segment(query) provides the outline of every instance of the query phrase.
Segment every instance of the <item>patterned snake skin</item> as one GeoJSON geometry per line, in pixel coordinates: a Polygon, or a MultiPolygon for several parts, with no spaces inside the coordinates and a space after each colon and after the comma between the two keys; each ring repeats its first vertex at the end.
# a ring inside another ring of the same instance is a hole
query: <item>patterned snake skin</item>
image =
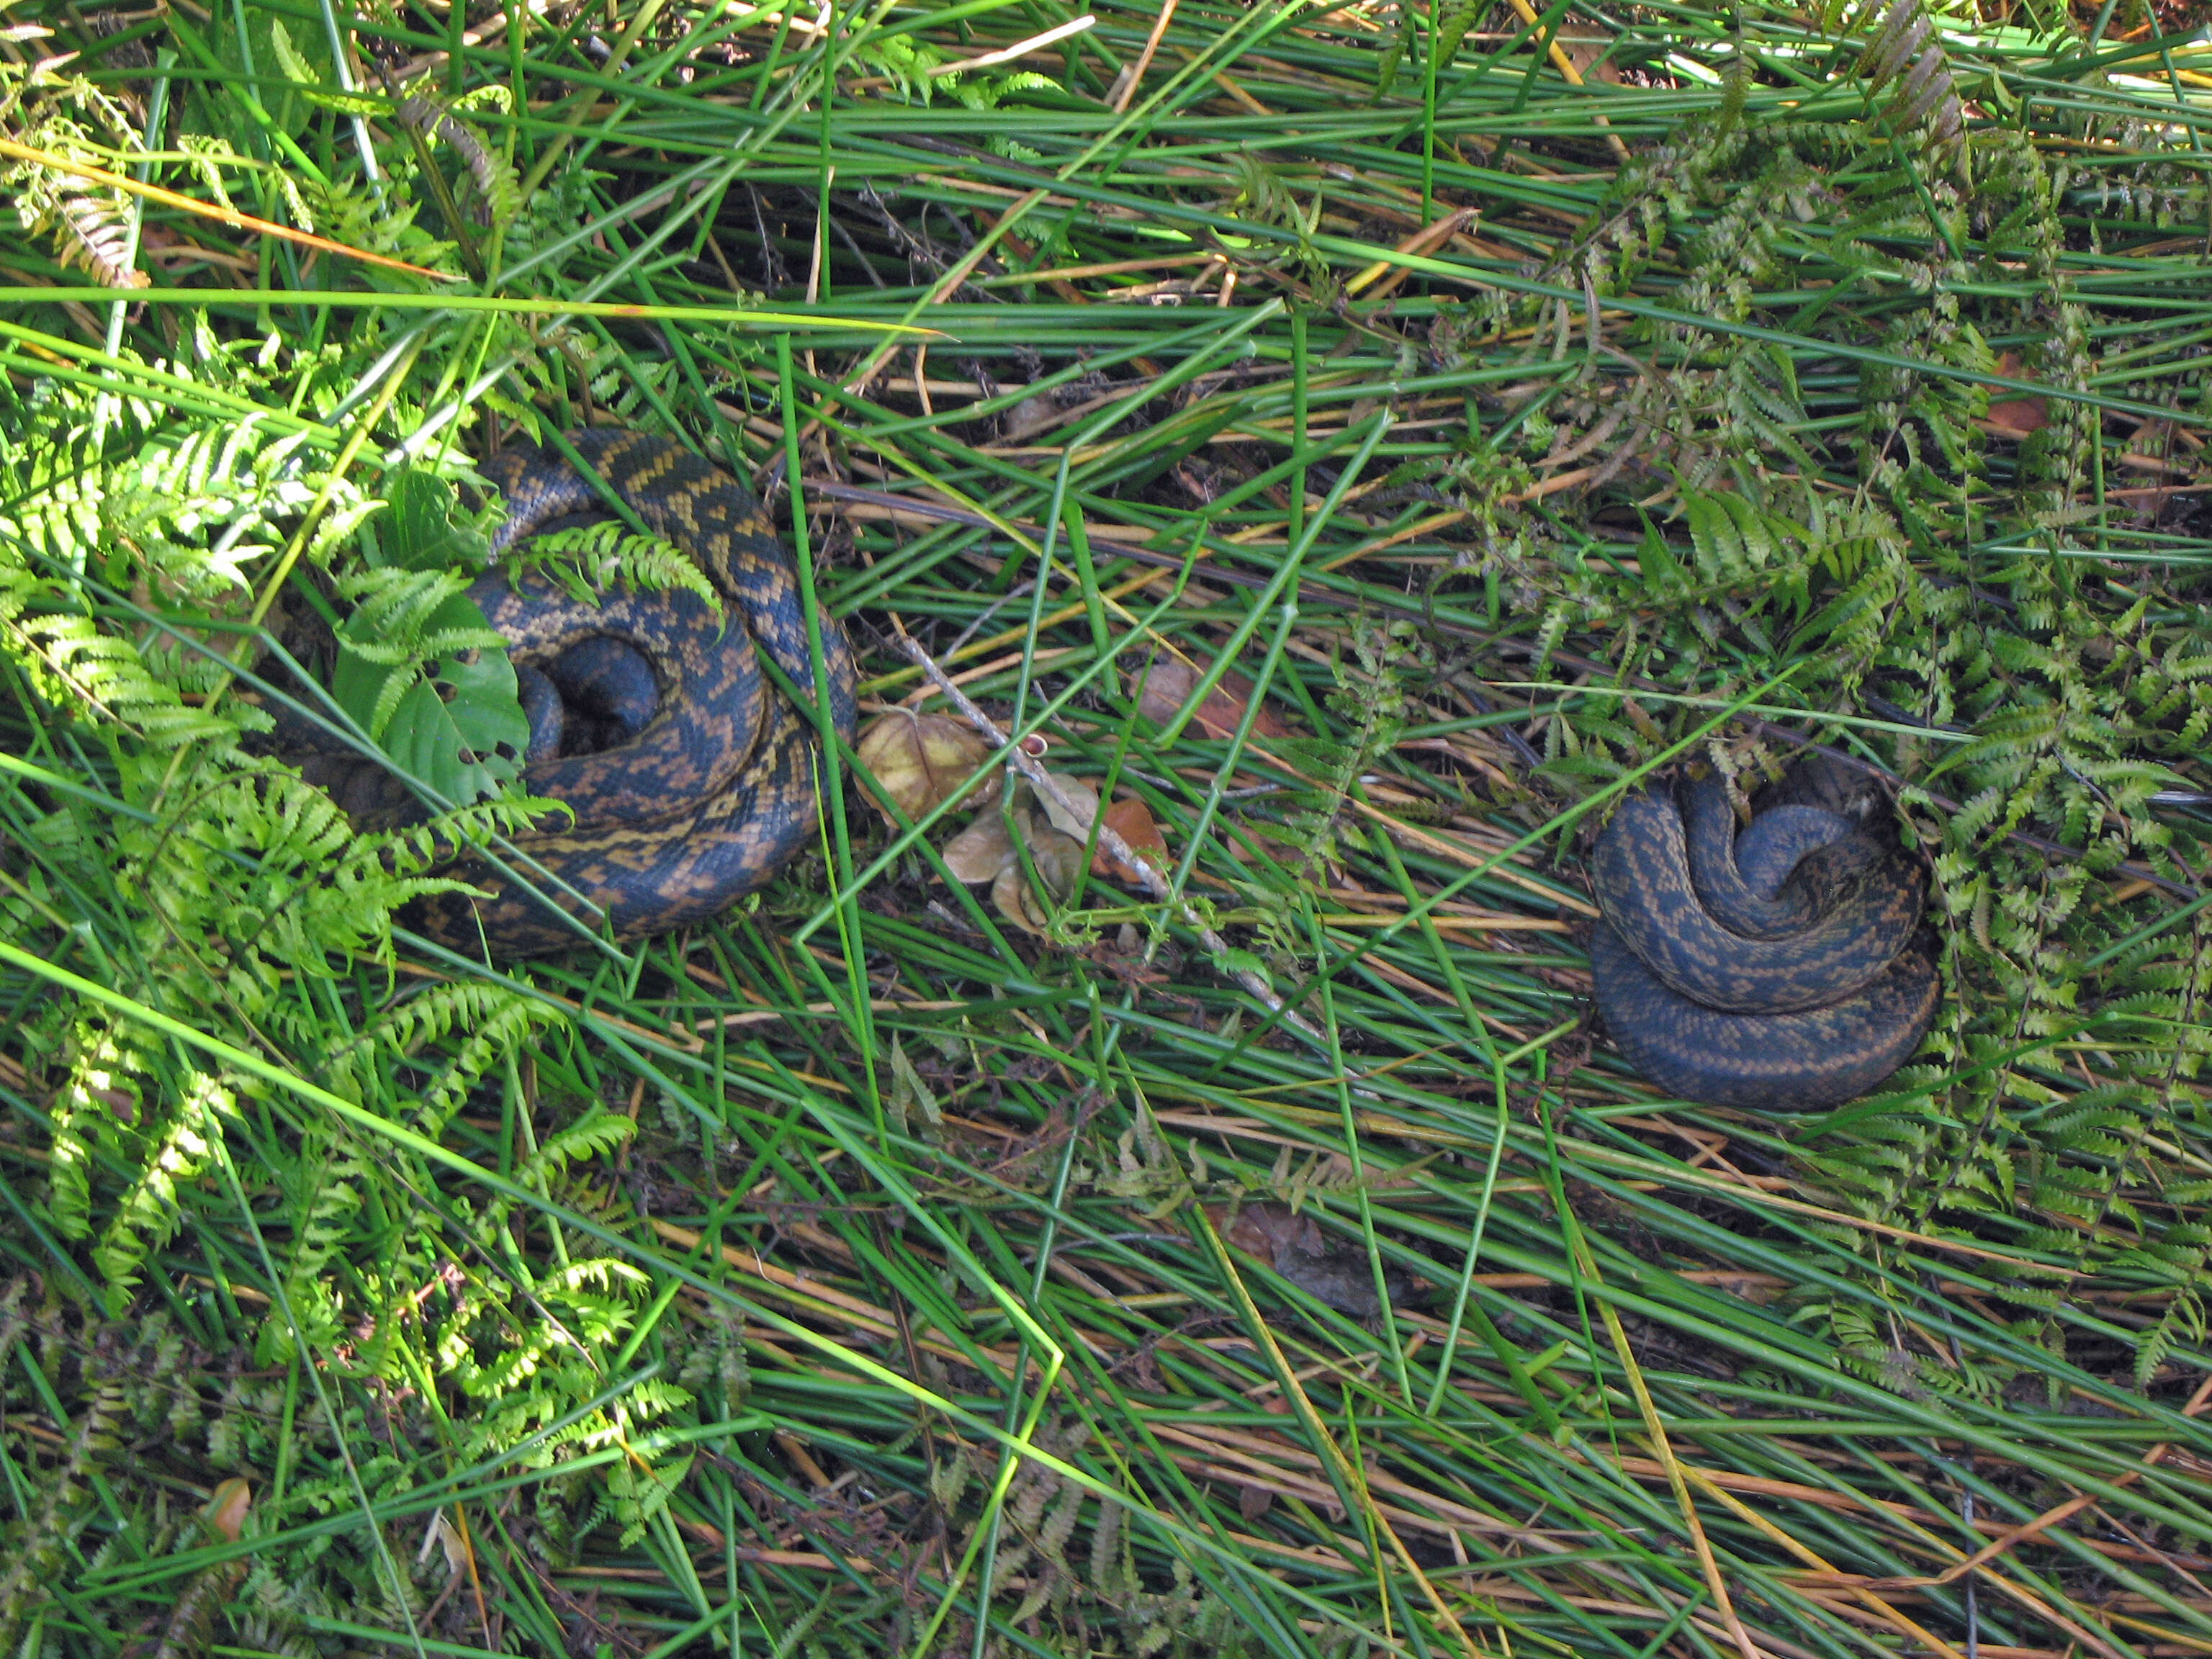
{"type": "MultiPolygon", "coordinates": [[[[791,557],[750,489],[672,440],[611,428],[571,433],[574,447],[650,529],[684,549],[704,571],[727,607],[726,623],[690,592],[607,592],[596,605],[577,602],[544,578],[490,571],[469,590],[494,629],[507,638],[534,732],[521,781],[529,793],[567,802],[574,821],[514,843],[527,860],[517,872],[595,931],[591,905],[605,912],[615,937],[626,941],[710,918],[763,884],[817,834],[814,723],[767,680],[755,646],[803,689],[813,684],[801,595],[791,557]],[[611,746],[562,755],[563,732],[596,726],[611,746]]],[[[452,949],[509,958],[573,948],[579,933],[487,866],[471,863],[462,874],[489,897],[437,894],[410,907],[410,925],[452,949]]],[[[504,454],[483,470],[505,494],[510,515],[493,541],[501,553],[556,520],[603,507],[590,483],[556,453],[526,450],[504,454]]],[[[301,766],[359,821],[374,817],[392,780],[382,768],[312,756],[301,766]]],[[[854,665],[844,630],[825,616],[821,623],[834,722],[848,741],[855,729],[854,665]]]]}
{"type": "Polygon", "coordinates": [[[1589,947],[1598,1006],[1617,1046],[1644,1077],[1681,1099],[1764,1111],[1813,1111],[1873,1091],[1920,1045],[1941,993],[1932,943],[1920,926],[1925,884],[1920,868],[1834,804],[1839,787],[1832,774],[1801,767],[1784,792],[1830,799],[1772,805],[1739,836],[1725,787],[1716,777],[1629,797],[1600,839],[1592,862],[1593,887],[1603,914],[1589,947]]]}

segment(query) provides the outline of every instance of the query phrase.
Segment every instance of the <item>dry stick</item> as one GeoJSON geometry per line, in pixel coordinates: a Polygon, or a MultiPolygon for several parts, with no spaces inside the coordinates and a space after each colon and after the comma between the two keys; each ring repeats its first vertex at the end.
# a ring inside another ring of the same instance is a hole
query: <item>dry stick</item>
{"type": "Polygon", "coordinates": [[[1116,115],[1123,114],[1152,64],[1161,40],[1175,13],[1177,0],[1164,0],[1137,63],[1124,72],[1126,77],[1114,91],[1111,106],[1116,115]]]}
{"type": "Polygon", "coordinates": [[[922,71],[925,78],[933,78],[1004,64],[1044,50],[1073,35],[1089,30],[1095,23],[1095,16],[1085,15],[1004,47],[990,51],[966,59],[934,65],[922,71]]]}
{"type": "Polygon", "coordinates": [[[1219,969],[1310,1040],[1326,1047],[1326,1039],[1308,1020],[1286,1007],[1263,974],[1228,965],[1225,958],[1232,947],[1185,902],[1175,896],[1167,879],[1100,816],[1100,808],[1073,795],[1053,779],[1041,763],[1009,738],[993,720],[978,708],[913,638],[902,635],[904,652],[970,726],[997,748],[1007,752],[1010,763],[1037,793],[1080,823],[1094,818],[1097,844],[1112,858],[1136,872],[1141,884],[1155,900],[1173,905],[1181,919],[1194,929],[1219,969]]]}
{"type": "MultiPolygon", "coordinates": [[[[1395,245],[1394,253],[1426,255],[1480,218],[1478,209],[1463,208],[1447,214],[1431,223],[1418,228],[1395,245]]],[[[1393,262],[1388,258],[1375,261],[1348,281],[1344,290],[1347,296],[1354,296],[1392,270],[1393,262]]],[[[1396,268],[1401,278],[1410,269],[1401,264],[1396,268]]],[[[1377,298],[1384,296],[1379,289],[1377,298]]]]}

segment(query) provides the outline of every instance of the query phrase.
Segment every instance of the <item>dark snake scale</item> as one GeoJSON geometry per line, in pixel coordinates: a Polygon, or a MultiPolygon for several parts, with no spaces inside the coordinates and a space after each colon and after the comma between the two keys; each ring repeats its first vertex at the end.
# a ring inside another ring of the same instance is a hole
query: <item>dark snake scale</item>
{"type": "MultiPolygon", "coordinates": [[[[688,591],[607,592],[583,604],[543,577],[490,570],[469,590],[492,627],[507,640],[533,732],[521,782],[530,794],[565,801],[574,818],[514,842],[528,862],[509,861],[543,896],[520,890],[480,862],[459,871],[483,896],[448,892],[416,901],[407,921],[450,949],[509,958],[572,948],[580,936],[547,908],[550,898],[596,932],[595,908],[622,941],[707,920],[761,886],[818,834],[814,716],[793,706],[761,671],[755,647],[804,690],[814,686],[803,604],[793,560],[749,489],[672,440],[610,428],[569,434],[575,449],[649,528],[690,554],[725,602],[726,620],[688,591]]],[[[501,554],[555,521],[604,510],[592,485],[556,453],[521,449],[485,465],[509,507],[492,544],[501,554]]],[[[318,756],[301,772],[327,787],[358,823],[378,817],[391,775],[318,756]]],[[[844,630],[824,615],[821,626],[833,724],[847,741],[855,730],[854,665],[844,630]]]]}
{"type": "Polygon", "coordinates": [[[1589,945],[1598,1009],[1618,1048],[1643,1076],[1680,1099],[1765,1111],[1820,1110],[1873,1091],[1919,1047],[1941,993],[1932,942],[1921,926],[1926,885],[1920,867],[1834,803],[1839,787],[1826,769],[1800,767],[1784,793],[1819,798],[1771,805],[1740,834],[1725,787],[1714,776],[1628,797],[1597,842],[1590,872],[1602,915],[1589,945]]]}

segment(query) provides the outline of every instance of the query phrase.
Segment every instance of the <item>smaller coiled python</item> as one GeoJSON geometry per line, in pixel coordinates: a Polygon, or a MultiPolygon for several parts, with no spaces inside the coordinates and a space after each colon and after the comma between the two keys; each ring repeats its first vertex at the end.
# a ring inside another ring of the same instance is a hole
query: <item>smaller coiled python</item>
{"type": "Polygon", "coordinates": [[[1921,925],[1926,888],[1921,867],[1864,823],[1836,775],[1823,765],[1800,765],[1782,792],[1740,835],[1724,783],[1712,775],[1628,797],[1598,841],[1590,870],[1602,916],[1589,946],[1597,1004],[1615,1044],[1644,1077],[1681,1099],[1762,1111],[1813,1111],[1873,1091],[1919,1047],[1942,993],[1932,940],[1921,925]]]}
{"type": "MultiPolygon", "coordinates": [[[[690,554],[725,602],[725,620],[690,592],[609,592],[581,603],[539,574],[516,580],[495,567],[469,589],[490,625],[507,640],[532,732],[521,781],[529,794],[565,801],[574,818],[515,844],[544,874],[520,866],[538,890],[595,928],[587,904],[604,913],[616,939],[629,940],[708,919],[763,884],[817,834],[815,722],[767,681],[755,647],[803,690],[814,685],[803,601],[790,554],[746,486],[673,441],[628,430],[595,428],[569,434],[570,443],[647,526],[690,554]]],[[[419,931],[455,950],[512,957],[571,948],[579,933],[480,862],[460,870],[488,897],[447,892],[416,901],[406,919],[419,931]]],[[[604,507],[591,483],[556,453],[521,448],[483,468],[505,495],[509,516],[492,540],[501,554],[551,524],[604,507]]],[[[295,757],[360,825],[421,816],[410,799],[396,806],[392,774],[353,755],[295,757]]],[[[847,741],[855,730],[854,667],[845,631],[824,614],[821,626],[833,724],[847,741]]]]}

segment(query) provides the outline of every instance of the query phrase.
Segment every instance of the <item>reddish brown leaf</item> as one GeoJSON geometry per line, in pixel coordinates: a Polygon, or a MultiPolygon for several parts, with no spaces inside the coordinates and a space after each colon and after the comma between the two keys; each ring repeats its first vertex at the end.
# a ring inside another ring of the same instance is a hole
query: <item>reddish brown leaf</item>
{"type": "MultiPolygon", "coordinates": [[[[1168,659],[1152,662],[1144,672],[1135,690],[1139,712],[1159,725],[1167,725],[1185,708],[1201,676],[1196,669],[1181,661],[1168,659]]],[[[1202,736],[1217,738],[1231,738],[1242,722],[1254,690],[1251,680],[1233,672],[1227,673],[1201,702],[1191,722],[1202,736]]],[[[1263,703],[1254,722],[1253,734],[1264,738],[1291,736],[1287,725],[1263,703]]]]}
{"type": "MultiPolygon", "coordinates": [[[[1117,800],[1108,806],[1103,816],[1103,826],[1115,831],[1158,871],[1164,868],[1169,854],[1164,836],[1142,800],[1133,798],[1117,800]]],[[[1091,867],[1094,875],[1131,884],[1141,884],[1141,878],[1134,867],[1109,854],[1102,843],[1094,851],[1091,867]]]]}
{"type": "MultiPolygon", "coordinates": [[[[1989,408],[1987,420],[2004,435],[2025,436],[2050,424],[2045,401],[2040,398],[2027,398],[1993,402],[1989,408]]],[[[2022,377],[2022,360],[2017,351],[2007,351],[1996,365],[1998,373],[2011,379],[2022,377]]]]}
{"type": "Polygon", "coordinates": [[[217,1484],[204,1512],[207,1526],[226,1540],[234,1542],[241,1536],[251,1501],[251,1487],[244,1479],[232,1478],[217,1484]]]}

